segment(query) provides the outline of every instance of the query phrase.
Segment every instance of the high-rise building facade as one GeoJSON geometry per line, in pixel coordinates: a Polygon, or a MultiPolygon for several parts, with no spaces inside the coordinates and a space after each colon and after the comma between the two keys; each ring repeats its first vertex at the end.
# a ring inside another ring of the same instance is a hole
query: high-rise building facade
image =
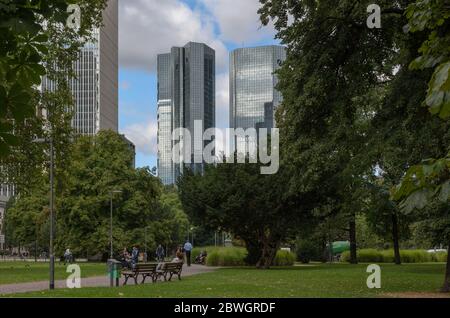
{"type": "MultiPolygon", "coordinates": [[[[71,79],[70,86],[73,94],[75,107],[72,122],[73,127],[78,134],[85,135],[95,135],[99,130],[109,129],[118,132],[118,0],[109,0],[107,7],[103,13],[103,25],[100,29],[94,30],[95,41],[86,44],[82,49],[77,60],[74,65],[75,78],[71,79]]],[[[42,82],[42,90],[54,90],[53,83],[48,78],[44,78],[42,82]]]]}
{"type": "Polygon", "coordinates": [[[282,101],[282,96],[280,92],[275,89],[278,81],[275,71],[279,69],[281,64],[286,58],[286,49],[282,46],[263,46],[261,47],[237,49],[230,53],[230,128],[242,128],[245,130],[249,128],[271,128],[275,127],[274,118],[275,109],[279,106],[282,101]]]}
{"type": "MultiPolygon", "coordinates": [[[[197,120],[202,122],[202,130],[215,127],[215,51],[205,44],[191,42],[182,47],[173,47],[170,53],[162,54],[157,56],[158,90],[158,175],[164,184],[174,184],[182,172],[183,167],[188,165],[185,161],[178,164],[173,162],[172,150],[174,145],[172,134],[175,129],[184,128],[190,131],[192,139],[190,152],[192,156],[190,161],[194,163],[194,155],[200,155],[199,150],[194,147],[194,124],[197,120]]],[[[202,171],[203,164],[193,163],[188,166],[195,171],[202,171]]],[[[180,136],[181,143],[185,136],[180,136]]]]}

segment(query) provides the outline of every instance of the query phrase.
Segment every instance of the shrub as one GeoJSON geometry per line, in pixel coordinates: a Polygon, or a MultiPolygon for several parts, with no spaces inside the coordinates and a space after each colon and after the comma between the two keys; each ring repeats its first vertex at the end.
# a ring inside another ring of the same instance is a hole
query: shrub
{"type": "MultiPolygon", "coordinates": [[[[242,247],[205,247],[201,248],[194,248],[191,255],[193,261],[200,253],[202,251],[206,250],[207,252],[206,265],[214,267],[217,266],[246,266],[245,259],[247,255],[247,250],[242,247]]],[[[295,263],[296,257],[294,253],[280,250],[277,253],[274,261],[273,266],[291,266],[295,263]]]]}
{"type": "Polygon", "coordinates": [[[315,259],[318,255],[318,249],[315,243],[310,240],[298,240],[296,244],[296,254],[297,260],[305,264],[309,263],[310,261],[315,259]]]}
{"type": "Polygon", "coordinates": [[[294,265],[296,259],[296,255],[294,253],[287,251],[283,250],[279,250],[277,253],[273,263],[273,266],[290,266],[294,265]]]}
{"type": "MultiPolygon", "coordinates": [[[[447,253],[443,252],[433,254],[428,252],[424,250],[401,250],[400,253],[402,263],[416,263],[439,262],[446,262],[447,253]]],[[[392,249],[388,250],[362,249],[357,251],[358,261],[360,262],[367,263],[371,262],[378,263],[394,263],[394,252],[392,249]]],[[[351,252],[347,251],[342,253],[340,261],[344,262],[348,262],[350,259],[350,253],[351,252]]]]}
{"type": "Polygon", "coordinates": [[[207,266],[241,266],[245,265],[244,260],[247,254],[246,249],[241,247],[205,247],[201,248],[194,248],[191,255],[193,260],[201,253],[199,252],[206,250],[207,254],[206,263],[207,266]]]}

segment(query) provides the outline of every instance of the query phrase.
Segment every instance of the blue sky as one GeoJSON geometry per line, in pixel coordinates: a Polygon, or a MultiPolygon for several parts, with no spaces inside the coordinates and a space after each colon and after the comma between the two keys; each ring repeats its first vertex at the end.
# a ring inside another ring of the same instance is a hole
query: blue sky
{"type": "Polygon", "coordinates": [[[120,0],[119,13],[119,54],[120,58],[119,77],[119,130],[135,143],[137,150],[136,163],[137,167],[156,166],[157,140],[157,123],[156,119],[157,105],[156,95],[157,83],[155,70],[157,54],[168,52],[172,46],[182,46],[191,41],[206,43],[216,50],[216,125],[219,129],[228,127],[228,51],[241,47],[275,44],[279,43],[274,38],[274,31],[271,26],[262,28],[258,18],[257,11],[260,5],[258,0],[120,0]]]}

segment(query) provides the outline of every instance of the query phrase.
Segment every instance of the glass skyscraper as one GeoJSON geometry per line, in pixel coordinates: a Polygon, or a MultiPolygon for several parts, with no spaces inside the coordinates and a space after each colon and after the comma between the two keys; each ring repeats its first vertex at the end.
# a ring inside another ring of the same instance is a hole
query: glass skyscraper
{"type": "MultiPolygon", "coordinates": [[[[184,162],[176,165],[172,159],[172,151],[174,144],[172,140],[172,132],[178,128],[185,128],[190,131],[192,139],[191,145],[192,163],[195,154],[200,155],[200,149],[194,149],[194,121],[202,121],[204,130],[215,127],[215,51],[205,44],[191,42],[182,47],[173,47],[170,53],[162,54],[157,56],[158,90],[158,175],[164,184],[174,184],[182,172],[183,166],[187,166],[197,172],[203,171],[203,164],[188,164],[184,162]]],[[[183,136],[179,139],[183,142],[183,136]]]]}
{"type": "Polygon", "coordinates": [[[286,58],[286,49],[282,46],[263,46],[261,47],[237,49],[230,53],[230,128],[242,128],[245,130],[249,128],[272,128],[275,126],[274,119],[274,113],[276,109],[282,101],[282,96],[280,92],[275,89],[278,81],[277,76],[273,73],[279,69],[280,65],[286,58]]]}
{"type": "MultiPolygon", "coordinates": [[[[98,30],[94,30],[95,39],[94,43],[88,43],[84,46],[79,54],[78,60],[74,64],[74,70],[76,78],[71,79],[70,86],[73,94],[75,107],[72,122],[73,127],[78,134],[85,135],[95,135],[100,130],[109,129],[118,132],[118,0],[109,0],[108,5],[103,14],[103,26],[98,30]]],[[[42,90],[52,90],[54,83],[45,77],[42,82],[42,90]]]]}

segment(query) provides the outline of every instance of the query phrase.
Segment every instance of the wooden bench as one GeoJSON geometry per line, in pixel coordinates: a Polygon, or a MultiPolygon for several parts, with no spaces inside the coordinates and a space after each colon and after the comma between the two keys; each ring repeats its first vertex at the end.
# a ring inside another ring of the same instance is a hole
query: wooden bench
{"type": "Polygon", "coordinates": [[[125,278],[124,284],[122,285],[126,285],[129,278],[133,278],[136,285],[139,284],[137,280],[139,275],[143,276],[142,277],[142,284],[146,282],[145,281],[147,277],[151,277],[153,282],[155,282],[157,277],[157,268],[158,264],[154,263],[139,263],[137,264],[136,264],[134,269],[128,270],[124,270],[123,269],[122,274],[125,278]]]}
{"type": "Polygon", "coordinates": [[[181,280],[181,276],[183,264],[183,262],[171,262],[169,263],[165,263],[163,267],[159,270],[157,270],[156,278],[155,282],[156,281],[158,277],[163,277],[165,281],[171,281],[173,275],[177,275],[179,280],[181,280]]]}

